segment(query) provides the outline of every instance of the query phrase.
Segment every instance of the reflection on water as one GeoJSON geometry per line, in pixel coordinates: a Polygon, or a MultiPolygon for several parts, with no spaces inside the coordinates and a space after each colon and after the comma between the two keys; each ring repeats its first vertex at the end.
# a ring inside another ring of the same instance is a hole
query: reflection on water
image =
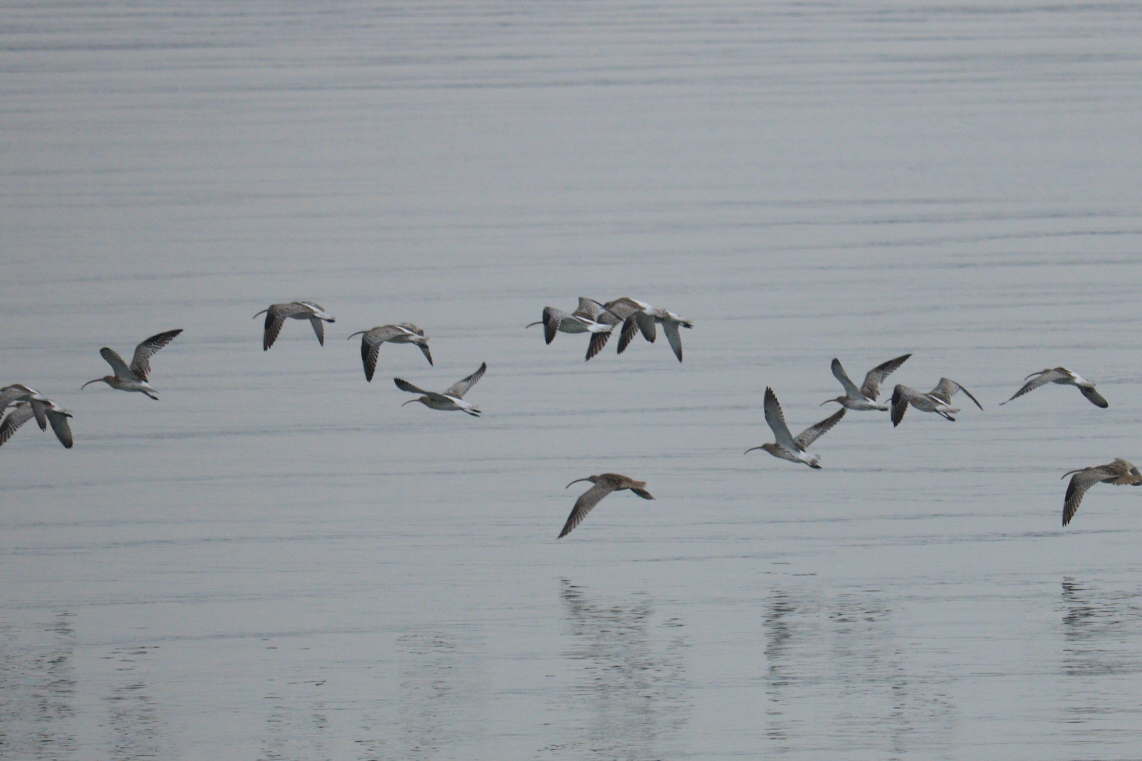
{"type": "Polygon", "coordinates": [[[165,734],[165,721],[149,689],[147,674],[155,646],[136,646],[111,651],[105,658],[112,661],[113,675],[109,693],[105,697],[108,709],[108,723],[111,733],[111,758],[124,760],[133,759],[168,758],[165,734]]]}
{"type": "Polygon", "coordinates": [[[393,735],[395,747],[389,755],[394,758],[435,758],[456,748],[477,745],[487,729],[483,707],[487,701],[487,687],[479,658],[475,655],[473,638],[454,632],[427,630],[402,635],[397,640],[404,664],[399,686],[399,705],[393,735]]]}
{"type": "Polygon", "coordinates": [[[578,678],[568,697],[566,729],[574,738],[558,749],[572,752],[572,757],[588,751],[597,758],[654,759],[677,756],[680,733],[688,718],[689,708],[683,652],[686,646],[682,631],[684,623],[676,618],[656,622],[653,601],[644,593],[617,600],[598,599],[563,578],[561,588],[567,626],[574,643],[567,655],[578,678]]]}
{"type": "Polygon", "coordinates": [[[950,680],[914,664],[908,645],[895,631],[893,611],[880,592],[848,592],[826,601],[813,591],[774,590],[763,617],[766,669],[764,678],[768,695],[766,736],[773,751],[788,752],[814,747],[822,736],[832,735],[839,747],[868,750],[889,758],[902,758],[919,749],[929,753],[951,749],[956,713],[950,697],[950,680]],[[822,706],[830,707],[826,715],[819,712],[822,706]]]}
{"type": "Polygon", "coordinates": [[[75,634],[72,624],[73,613],[61,612],[45,628],[34,627],[30,632],[8,623],[0,627],[0,758],[46,758],[59,759],[72,757],[77,749],[76,734],[74,730],[76,677],[72,661],[75,644],[75,634]],[[31,644],[23,641],[29,633],[39,634],[31,644]]]}
{"type": "Polygon", "coordinates": [[[1086,742],[1098,742],[1104,750],[1112,741],[1129,745],[1130,737],[1122,732],[1136,726],[1138,709],[1125,682],[1136,681],[1142,669],[1142,658],[1136,645],[1142,635],[1142,594],[1137,589],[1113,590],[1064,576],[1061,591],[1062,635],[1062,673],[1066,677],[1061,690],[1061,722],[1071,734],[1086,742]]]}

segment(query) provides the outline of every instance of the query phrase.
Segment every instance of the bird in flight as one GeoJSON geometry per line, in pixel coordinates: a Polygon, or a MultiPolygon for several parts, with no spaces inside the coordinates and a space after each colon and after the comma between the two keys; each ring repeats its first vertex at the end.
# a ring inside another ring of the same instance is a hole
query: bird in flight
{"type": "Polygon", "coordinates": [[[357,335],[362,335],[361,354],[366,378],[370,383],[374,375],[381,344],[387,341],[394,343],[411,343],[417,345],[432,366],[433,362],[424,331],[411,323],[400,324],[375,327],[367,331],[359,331],[348,336],[348,340],[357,335]]]}
{"type": "Polygon", "coordinates": [[[954,381],[942,377],[940,381],[929,393],[922,393],[903,385],[898,384],[895,388],[891,400],[891,417],[894,427],[900,423],[909,405],[925,412],[935,412],[950,421],[955,421],[954,414],[960,412],[959,408],[951,407],[951,399],[957,391],[962,391],[982,410],[982,406],[970,392],[954,381]]]}
{"type": "Polygon", "coordinates": [[[1056,367],[1033,373],[1025,378],[1025,383],[1011,398],[999,404],[1003,405],[1029,392],[1049,383],[1076,386],[1081,393],[1093,404],[1104,409],[1108,407],[1108,403],[1095,389],[1095,384],[1085,379],[1064,367],[1056,367]]]}
{"type": "Polygon", "coordinates": [[[441,393],[426,391],[400,378],[394,378],[395,385],[401,390],[422,395],[418,398],[407,401],[402,406],[415,402],[419,402],[432,409],[447,411],[462,411],[470,415],[478,417],[481,413],[478,407],[469,403],[462,398],[465,393],[480,380],[487,368],[486,363],[482,363],[480,367],[472,374],[454,384],[441,393]]]}
{"type": "Polygon", "coordinates": [[[1113,462],[1103,465],[1089,467],[1068,472],[1062,478],[1073,474],[1065,495],[1062,522],[1063,526],[1067,526],[1074,516],[1086,492],[1096,483],[1109,483],[1119,485],[1142,485],[1142,473],[1130,462],[1117,457],[1113,462]]]}
{"type": "Polygon", "coordinates": [[[578,482],[588,481],[594,484],[578,498],[558,538],[562,538],[572,531],[603,498],[614,491],[629,490],[646,500],[654,500],[653,496],[645,490],[646,482],[635,480],[620,474],[612,473],[605,473],[571,481],[565,488],[578,482]]]}
{"type": "Polygon", "coordinates": [[[335,323],[335,318],[323,308],[314,302],[308,301],[294,301],[294,302],[274,304],[266,309],[255,314],[254,318],[262,314],[266,314],[263,338],[263,345],[264,351],[268,351],[275,341],[286,319],[309,319],[320,345],[324,346],[324,331],[323,322],[335,323]]]}
{"type": "Polygon", "coordinates": [[[831,364],[832,373],[843,386],[846,394],[825,401],[821,405],[833,402],[839,403],[847,409],[888,411],[888,406],[875,404],[879,394],[879,386],[890,374],[901,366],[912,354],[906,354],[883,363],[869,371],[859,390],[845,372],[839,360],[834,358],[831,364]]]}
{"type": "Polygon", "coordinates": [[[125,363],[118,353],[107,347],[101,348],[100,353],[112,368],[114,374],[91,380],[81,386],[81,389],[93,383],[103,382],[115,389],[127,392],[140,392],[152,399],[158,400],[157,391],[147,380],[150,373],[150,358],[182,332],[182,329],[175,329],[151,336],[137,345],[130,366],[125,363]]]}
{"type": "Polygon", "coordinates": [[[764,399],[764,408],[765,418],[774,434],[776,441],[747,449],[746,453],[759,449],[763,450],[778,458],[803,463],[814,469],[821,469],[818,456],[809,456],[805,450],[844,417],[847,408],[842,408],[829,417],[806,429],[794,438],[785,422],[781,407],[772,388],[766,387],[764,399]]]}

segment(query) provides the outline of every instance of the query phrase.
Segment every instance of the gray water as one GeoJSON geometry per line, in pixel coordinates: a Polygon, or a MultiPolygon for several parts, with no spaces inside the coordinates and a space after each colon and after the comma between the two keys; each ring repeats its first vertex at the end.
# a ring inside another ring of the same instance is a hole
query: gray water
{"type": "Polygon", "coordinates": [[[1138,759],[1142,745],[1142,527],[1138,490],[1096,485],[1069,528],[1060,528],[1065,471],[1124,457],[1141,463],[1142,173],[1142,15],[1134,3],[471,3],[113,2],[4,3],[0,29],[0,347],[5,383],[26,382],[74,411],[72,451],[28,424],[0,450],[0,759],[1138,759]],[[841,391],[827,368],[838,356],[853,376],[906,351],[914,355],[890,380],[926,390],[948,375],[977,395],[953,424],[913,410],[895,430],[884,413],[852,413],[816,445],[821,471],[744,450],[770,440],[760,397],[772,385],[795,432],[828,414],[819,403],[841,391]],[[661,339],[583,361],[586,338],[524,329],[548,305],[570,310],[578,296],[640,298],[693,319],[680,365],[661,339]],[[144,336],[185,328],[151,363],[161,401],[81,383],[106,373],[99,346],[128,354],[144,336]],[[612,494],[568,538],[555,540],[586,475],[609,470],[646,480],[655,502],[612,494]],[[338,317],[320,348],[307,324],[290,321],[272,351],[262,352],[260,308],[290,298],[314,298],[338,317]],[[384,345],[373,384],[365,383],[354,331],[407,319],[427,329],[436,366],[411,346],[384,345]],[[489,371],[467,397],[485,411],[481,419],[408,405],[393,376],[439,391],[485,362],[489,371]],[[1028,372],[1063,364],[1096,381],[1111,407],[1098,411],[1071,388],[1051,386],[999,408],[1028,372]]]}

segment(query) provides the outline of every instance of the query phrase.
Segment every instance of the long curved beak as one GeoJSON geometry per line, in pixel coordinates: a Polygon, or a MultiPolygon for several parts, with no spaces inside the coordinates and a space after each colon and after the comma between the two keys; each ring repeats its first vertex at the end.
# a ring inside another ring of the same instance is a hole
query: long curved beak
{"type": "Polygon", "coordinates": [[[837,399],[833,398],[834,399],[829,399],[821,403],[819,406],[823,406],[825,404],[832,402],[836,403],[840,403],[837,399]]]}
{"type": "Polygon", "coordinates": [[[254,315],[253,318],[257,318],[259,315],[264,314],[268,312],[268,309],[264,309],[254,315]]]}
{"type": "Polygon", "coordinates": [[[542,321],[538,321],[529,324],[525,326],[525,328],[529,328],[535,325],[543,324],[542,323],[542,321]]]}
{"type": "Polygon", "coordinates": [[[410,403],[419,402],[420,400],[419,398],[415,398],[408,401],[407,401],[400,406],[405,406],[410,403]]]}
{"type": "Polygon", "coordinates": [[[81,390],[87,386],[93,383],[103,381],[103,378],[98,378],[87,382],[81,386],[81,390]]]}
{"type": "Polygon", "coordinates": [[[764,448],[761,446],[756,446],[758,447],[753,447],[749,449],[745,450],[744,454],[748,453],[750,451],[758,450],[764,448]]]}
{"type": "Polygon", "coordinates": [[[565,485],[565,489],[577,482],[589,481],[591,479],[587,478],[583,478],[570,482],[566,487],[565,485]]]}
{"type": "Polygon", "coordinates": [[[347,337],[347,341],[348,340],[357,335],[363,334],[368,331],[366,331],[362,330],[351,334],[347,337]]]}

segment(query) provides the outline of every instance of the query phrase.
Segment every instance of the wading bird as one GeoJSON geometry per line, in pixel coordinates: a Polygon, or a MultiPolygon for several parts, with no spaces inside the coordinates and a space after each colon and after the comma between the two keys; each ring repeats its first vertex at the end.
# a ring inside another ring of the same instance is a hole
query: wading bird
{"type": "Polygon", "coordinates": [[[869,371],[866,375],[862,386],[858,389],[845,372],[839,360],[834,358],[831,364],[832,373],[841,383],[846,393],[842,396],[827,400],[821,404],[837,402],[847,409],[888,411],[888,406],[875,404],[879,393],[879,386],[887,376],[900,367],[912,354],[905,354],[882,364],[869,371]]]}
{"type": "MultiPolygon", "coordinates": [[[[70,411],[61,408],[53,402],[48,401],[43,408],[46,419],[51,426],[57,438],[64,447],[68,449],[73,448],[73,437],[67,419],[72,417],[70,411]]],[[[23,401],[17,404],[0,423],[0,445],[4,444],[23,424],[36,415],[31,402],[23,401]]]]}
{"type": "Polygon", "coordinates": [[[782,410],[773,390],[767,386],[764,398],[764,411],[766,421],[774,433],[776,443],[768,443],[747,449],[746,453],[759,449],[763,450],[778,458],[803,463],[814,469],[821,469],[818,456],[809,456],[805,451],[807,447],[829,430],[845,416],[846,409],[842,408],[829,417],[806,429],[794,438],[784,420],[782,410]]]}
{"type": "Polygon", "coordinates": [[[1083,395],[1092,403],[1101,408],[1108,408],[1108,403],[1095,389],[1095,384],[1063,367],[1052,368],[1048,368],[1044,370],[1027,376],[1025,385],[1016,392],[1011,398],[999,404],[1003,405],[1029,392],[1049,383],[1076,386],[1083,395]]]}
{"type": "Polygon", "coordinates": [[[151,336],[137,345],[129,368],[115,351],[107,347],[101,348],[100,353],[112,368],[114,375],[106,376],[89,381],[81,386],[81,390],[92,383],[103,382],[115,389],[128,392],[140,392],[152,399],[158,400],[157,390],[149,384],[148,377],[150,370],[150,358],[182,332],[182,329],[176,329],[151,336]]]}
{"type": "Polygon", "coordinates": [[[266,352],[274,343],[286,319],[309,319],[320,345],[324,346],[324,333],[323,322],[335,323],[335,318],[315,302],[303,301],[275,304],[255,314],[254,318],[262,314],[266,314],[263,339],[263,347],[266,352]]]}
{"type": "Polygon", "coordinates": [[[1122,458],[1117,458],[1112,462],[1105,465],[1089,467],[1068,472],[1062,478],[1073,474],[1065,495],[1064,506],[1062,517],[1062,525],[1067,526],[1075,514],[1085,493],[1096,483],[1109,483],[1119,485],[1142,485],[1142,474],[1136,466],[1122,458]]]}
{"type": "Polygon", "coordinates": [[[432,409],[448,411],[462,411],[470,415],[477,416],[481,414],[479,408],[463,400],[463,395],[474,385],[479,381],[486,371],[486,363],[482,363],[480,367],[472,374],[454,384],[442,393],[426,391],[400,378],[394,378],[394,382],[399,389],[412,393],[421,394],[419,398],[410,400],[401,405],[402,407],[410,403],[419,402],[432,409]]]}
{"type": "Polygon", "coordinates": [[[611,335],[613,325],[598,321],[598,317],[603,311],[594,300],[580,297],[578,307],[570,314],[550,306],[543,309],[541,321],[528,324],[526,328],[541,324],[544,326],[545,341],[548,345],[553,341],[557,332],[574,334],[579,333],[590,333],[591,337],[585,359],[589,360],[603,348],[611,335]]]}
{"type": "Polygon", "coordinates": [[[561,532],[557,538],[562,538],[572,531],[603,498],[614,491],[629,490],[646,500],[654,500],[653,496],[645,490],[646,482],[642,481],[637,481],[623,475],[614,473],[604,473],[575,480],[568,484],[566,488],[575,483],[585,481],[590,481],[594,485],[581,495],[577,500],[561,532]]]}
{"type": "Polygon", "coordinates": [[[433,362],[426,337],[423,330],[411,323],[402,323],[397,325],[388,325],[377,327],[367,331],[359,331],[348,336],[347,340],[357,335],[362,335],[361,352],[366,380],[370,382],[373,378],[381,344],[387,341],[394,343],[409,343],[417,345],[432,366],[433,362]]]}
{"type": "Polygon", "coordinates": [[[950,379],[942,378],[937,386],[927,393],[922,393],[903,385],[896,385],[891,400],[891,417],[894,427],[899,425],[909,404],[924,412],[935,412],[950,421],[954,421],[953,413],[959,413],[959,408],[951,407],[951,398],[958,391],[962,391],[982,410],[982,406],[969,391],[950,379]]]}

